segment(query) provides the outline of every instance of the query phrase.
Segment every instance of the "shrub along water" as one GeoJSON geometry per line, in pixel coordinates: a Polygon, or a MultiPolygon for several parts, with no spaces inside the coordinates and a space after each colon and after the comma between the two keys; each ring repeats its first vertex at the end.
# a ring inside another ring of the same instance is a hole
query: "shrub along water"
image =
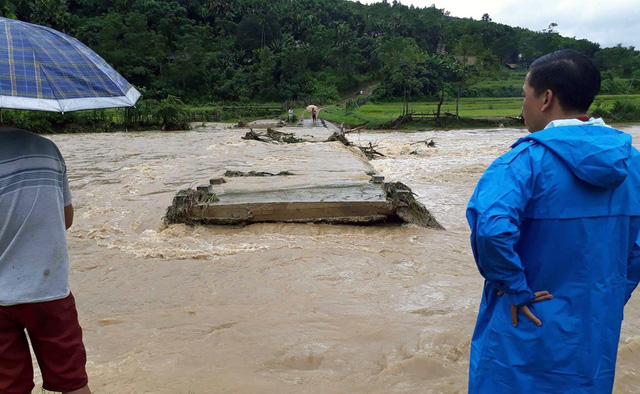
{"type": "Polygon", "coordinates": [[[591,116],[600,117],[609,122],[615,123],[616,122],[636,122],[640,121],[640,105],[630,101],[616,100],[610,109],[605,108],[598,102],[591,116]]]}
{"type": "Polygon", "coordinates": [[[121,130],[147,130],[151,129],[170,130],[182,130],[189,129],[189,114],[183,102],[172,96],[162,100],[140,100],[135,108],[94,110],[65,113],[59,113],[32,111],[10,110],[3,110],[3,124],[17,127],[37,133],[67,133],[90,132],[105,132],[121,130]]]}

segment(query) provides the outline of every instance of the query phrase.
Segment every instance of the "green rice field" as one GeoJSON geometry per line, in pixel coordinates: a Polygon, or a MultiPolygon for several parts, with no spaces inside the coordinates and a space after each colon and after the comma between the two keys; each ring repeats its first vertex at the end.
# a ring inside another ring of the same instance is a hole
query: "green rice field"
{"type": "MultiPolygon", "coordinates": [[[[402,102],[389,102],[387,103],[368,103],[345,114],[345,107],[326,107],[321,110],[320,116],[330,121],[349,124],[359,124],[370,121],[369,127],[378,127],[395,119],[402,114],[402,102]]],[[[459,116],[466,118],[482,118],[515,117],[521,114],[522,97],[509,97],[507,98],[461,98],[459,105],[459,116]]],[[[640,95],[605,95],[597,97],[592,106],[591,111],[598,105],[606,109],[610,108],[616,100],[635,103],[633,104],[640,105],[640,95]]],[[[410,111],[417,113],[432,114],[437,111],[437,102],[414,102],[410,104],[410,111]]],[[[455,101],[446,101],[441,107],[441,115],[446,112],[455,113],[456,105],[455,101]]]]}

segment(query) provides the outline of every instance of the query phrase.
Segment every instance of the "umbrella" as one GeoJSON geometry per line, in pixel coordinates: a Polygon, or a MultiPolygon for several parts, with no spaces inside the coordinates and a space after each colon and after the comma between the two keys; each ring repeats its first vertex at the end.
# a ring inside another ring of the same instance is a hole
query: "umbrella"
{"type": "Polygon", "coordinates": [[[306,107],[307,112],[308,111],[312,111],[310,110],[315,109],[317,112],[318,108],[318,107],[314,105],[310,105],[306,107]]]}
{"type": "Polygon", "coordinates": [[[81,110],[133,106],[141,94],[98,55],[76,39],[47,27],[0,17],[0,105],[0,109],[5,108],[62,112],[81,110]]]}

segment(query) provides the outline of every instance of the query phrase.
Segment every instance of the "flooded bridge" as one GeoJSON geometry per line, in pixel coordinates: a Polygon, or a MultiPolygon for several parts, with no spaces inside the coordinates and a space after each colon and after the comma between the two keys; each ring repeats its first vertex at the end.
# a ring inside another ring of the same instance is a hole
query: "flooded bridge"
{"type": "Polygon", "coordinates": [[[166,218],[169,223],[210,224],[241,224],[259,222],[310,222],[343,223],[410,222],[426,227],[442,228],[426,208],[416,201],[410,189],[400,182],[385,182],[383,176],[377,174],[362,150],[348,141],[343,131],[328,122],[317,122],[305,121],[292,126],[278,125],[263,121],[250,124],[243,141],[248,160],[230,160],[223,171],[212,175],[209,179],[193,180],[201,186],[179,191],[168,209],[166,218]]]}

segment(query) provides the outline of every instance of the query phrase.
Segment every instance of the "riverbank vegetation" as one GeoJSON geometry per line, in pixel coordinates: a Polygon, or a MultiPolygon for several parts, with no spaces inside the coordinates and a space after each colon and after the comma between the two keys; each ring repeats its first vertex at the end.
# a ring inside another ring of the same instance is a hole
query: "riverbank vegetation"
{"type": "MultiPolygon", "coordinates": [[[[522,97],[482,98],[470,97],[460,99],[458,117],[455,116],[456,110],[456,100],[445,101],[442,105],[440,118],[436,117],[438,101],[417,102],[409,104],[409,120],[401,123],[400,128],[453,128],[513,126],[523,125],[522,121],[518,119],[521,115],[522,97]]],[[[368,121],[367,128],[373,129],[390,127],[403,113],[403,102],[389,102],[371,103],[345,111],[344,107],[333,106],[327,107],[320,112],[321,117],[335,123],[343,123],[347,125],[359,125],[368,121]]],[[[616,123],[629,122],[640,122],[640,95],[599,95],[595,100],[589,111],[594,116],[603,118],[608,122],[616,123]]]]}
{"type": "MultiPolygon", "coordinates": [[[[189,106],[172,97],[161,101],[147,100],[134,109],[113,109],[75,112],[63,114],[42,112],[3,110],[4,124],[15,125],[39,133],[63,133],[147,130],[185,130],[193,123],[210,122],[247,123],[253,120],[269,118],[287,120],[287,111],[273,103],[257,105],[226,105],[203,107],[189,106]]],[[[390,101],[374,103],[368,100],[348,100],[336,105],[327,105],[320,110],[320,117],[339,125],[353,126],[365,123],[367,129],[382,129],[392,127],[403,129],[431,129],[512,127],[523,126],[521,115],[521,97],[489,98],[471,98],[460,98],[459,107],[459,117],[455,117],[456,101],[451,99],[442,104],[440,117],[435,117],[438,101],[410,102],[403,122],[396,122],[402,116],[405,105],[402,101],[390,101]]],[[[602,95],[597,97],[590,109],[590,113],[611,123],[640,122],[640,95],[602,95]]],[[[310,114],[301,107],[294,107],[294,119],[310,118],[310,114]]]]}

